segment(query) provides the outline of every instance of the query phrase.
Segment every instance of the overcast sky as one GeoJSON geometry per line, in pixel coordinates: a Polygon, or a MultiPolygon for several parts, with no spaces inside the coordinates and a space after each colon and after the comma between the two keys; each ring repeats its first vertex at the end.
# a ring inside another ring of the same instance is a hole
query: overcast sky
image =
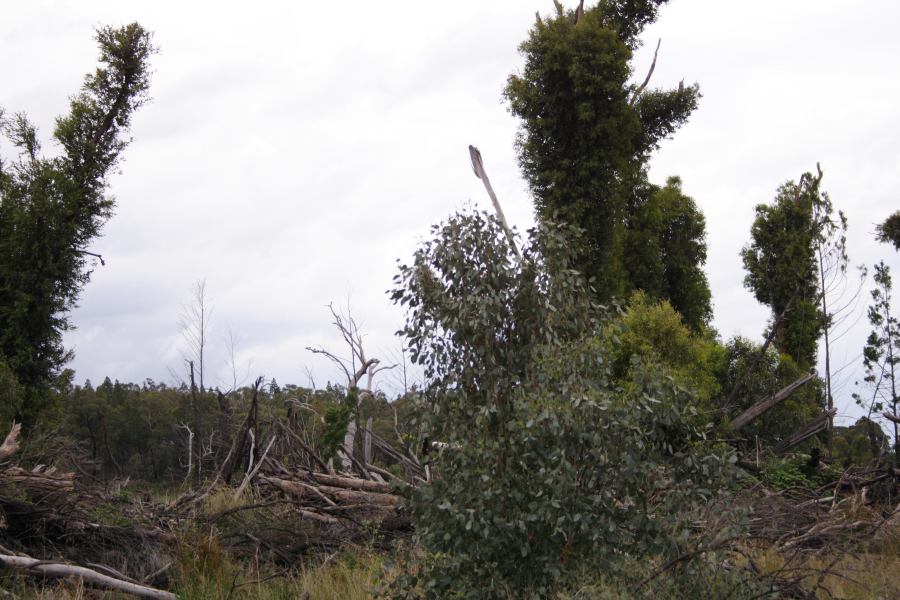
{"type": "MultiPolygon", "coordinates": [[[[342,350],[325,304],[350,300],[372,355],[396,355],[400,344],[393,336],[404,316],[387,298],[398,259],[407,260],[430,226],[464,205],[491,206],[469,165],[467,144],[477,145],[510,221],[522,232],[534,222],[531,201],[517,167],[513,145],[517,125],[501,97],[506,78],[523,64],[517,50],[537,11],[552,12],[552,2],[513,0],[443,2],[194,2],[97,0],[73,2],[4,2],[0,31],[0,107],[27,112],[46,138],[96,58],[93,27],[138,21],[153,32],[160,51],[153,61],[152,101],[134,117],[133,141],[110,188],[118,202],[116,214],[91,249],[104,255],[107,265],[96,269],[72,318],[78,329],[65,339],[75,350],[76,380],[172,381],[171,368],[179,372],[183,350],[178,318],[195,282],[205,278],[213,310],[208,381],[228,387],[232,378],[224,356],[228,331],[234,332],[242,372],[308,385],[307,367],[320,386],[339,374],[303,348],[319,344],[342,350]]],[[[900,272],[900,254],[872,240],[873,228],[900,204],[899,36],[900,2],[885,0],[764,0],[750,3],[715,0],[674,0],[643,36],[648,42],[635,56],[636,79],[644,77],[657,38],[663,38],[653,84],[699,83],[703,96],[698,111],[652,161],[651,178],[658,183],[677,173],[706,215],[715,324],[724,339],[738,334],[760,339],[768,314],[743,287],[739,251],[748,239],[755,204],[771,201],[778,185],[822,164],[825,188],[850,220],[849,252],[852,263],[870,265],[882,258],[900,272]]],[[[842,415],[856,415],[850,397],[868,327],[864,318],[837,342],[835,363],[844,365],[837,399],[842,415]]]]}

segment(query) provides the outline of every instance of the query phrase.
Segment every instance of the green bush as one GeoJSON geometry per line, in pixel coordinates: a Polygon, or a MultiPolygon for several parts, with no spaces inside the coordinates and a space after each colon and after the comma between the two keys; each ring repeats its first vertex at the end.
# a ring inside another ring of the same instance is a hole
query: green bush
{"type": "Polygon", "coordinates": [[[808,488],[813,486],[813,482],[809,475],[809,470],[806,466],[804,458],[792,457],[783,459],[776,458],[769,461],[764,467],[761,474],[761,478],[766,485],[775,489],[781,490],[793,488],[808,488]]]}
{"type": "Polygon", "coordinates": [[[654,301],[643,292],[638,291],[633,293],[623,313],[607,326],[604,337],[607,341],[605,349],[613,362],[613,374],[624,381],[631,379],[630,368],[633,356],[638,356],[645,362],[652,362],[661,367],[674,378],[677,383],[690,389],[705,410],[711,413],[713,401],[721,394],[721,383],[717,375],[726,359],[726,349],[715,340],[713,331],[693,332],[683,321],[681,315],[666,301],[654,301]]]}
{"type": "Polygon", "coordinates": [[[426,434],[447,444],[436,463],[437,480],[410,492],[417,540],[430,553],[421,568],[396,583],[401,594],[431,597],[542,597],[555,589],[574,568],[611,569],[625,548],[636,557],[677,555],[690,544],[691,515],[734,475],[730,450],[709,443],[698,426],[694,396],[661,370],[633,355],[628,370],[631,380],[624,386],[614,377],[605,312],[592,304],[583,278],[569,267],[567,231],[546,224],[531,233],[521,261],[516,259],[494,219],[479,213],[457,215],[435,230],[436,237],[419,248],[413,266],[402,266],[393,298],[410,308],[405,328],[414,361],[422,365],[432,385],[425,391],[421,408],[426,434]]]}

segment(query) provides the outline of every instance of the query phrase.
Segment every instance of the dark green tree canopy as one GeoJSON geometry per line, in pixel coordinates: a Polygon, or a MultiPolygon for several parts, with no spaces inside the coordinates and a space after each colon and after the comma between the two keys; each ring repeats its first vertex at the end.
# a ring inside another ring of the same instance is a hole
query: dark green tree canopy
{"type": "Polygon", "coordinates": [[[876,236],[879,241],[893,244],[896,250],[900,250],[900,211],[896,211],[891,215],[882,223],[876,226],[876,236]]]}
{"type": "Polygon", "coordinates": [[[820,191],[821,171],[818,176],[806,172],[798,182],[788,182],[780,187],[772,204],[761,204],[756,207],[756,217],[751,229],[751,241],[741,252],[746,273],[745,286],[753,292],[756,299],[771,308],[775,347],[793,358],[803,370],[815,364],[818,341],[823,331],[824,319],[820,306],[818,250],[831,257],[823,257],[845,270],[847,261],[844,249],[845,216],[839,212],[836,219],[828,194],[820,191]]]}
{"type": "Polygon", "coordinates": [[[686,324],[696,331],[712,317],[711,296],[707,279],[702,267],[707,259],[705,219],[693,200],[682,192],[680,179],[671,176],[664,187],[650,186],[647,200],[637,206],[628,221],[628,232],[624,263],[630,275],[632,286],[658,298],[666,300],[681,314],[686,324]]]}
{"type": "Polygon", "coordinates": [[[672,196],[681,192],[674,183],[666,186],[664,193],[647,181],[646,166],[651,153],[685,121],[697,105],[700,94],[696,85],[667,90],[630,83],[634,75],[631,62],[642,29],[656,18],[661,1],[607,1],[585,10],[582,16],[561,13],[552,18],[539,18],[521,49],[526,61],[521,73],[510,76],[505,92],[512,113],[523,119],[517,143],[521,167],[533,194],[538,218],[543,221],[561,220],[583,229],[575,259],[576,267],[591,278],[600,301],[622,296],[636,287],[670,300],[680,311],[686,307],[679,299],[688,297],[699,306],[686,320],[694,326],[709,315],[709,294],[701,268],[705,257],[704,222],[696,206],[681,201],[679,217],[693,220],[676,225],[658,222],[671,216],[659,205],[672,203],[672,196]],[[625,260],[629,250],[648,242],[659,252],[640,260],[625,260]],[[681,246],[672,258],[678,264],[668,265],[665,249],[681,246]],[[690,289],[672,288],[685,283],[690,289]],[[652,225],[652,233],[640,229],[652,225]]]}
{"type": "Polygon", "coordinates": [[[63,150],[58,156],[43,156],[36,130],[22,113],[7,115],[0,111],[0,129],[17,154],[11,161],[0,160],[0,360],[7,363],[24,389],[24,404],[15,411],[32,423],[46,396],[46,390],[70,356],[62,344],[63,333],[72,327],[68,316],[90,275],[88,248],[112,213],[115,201],[107,195],[107,179],[129,140],[125,137],[133,112],[146,101],[149,84],[149,56],[154,52],[149,33],[136,23],[119,28],[104,27],[97,31],[100,67],[86,77],[80,92],[71,98],[69,114],[57,119],[53,138],[63,150]]]}

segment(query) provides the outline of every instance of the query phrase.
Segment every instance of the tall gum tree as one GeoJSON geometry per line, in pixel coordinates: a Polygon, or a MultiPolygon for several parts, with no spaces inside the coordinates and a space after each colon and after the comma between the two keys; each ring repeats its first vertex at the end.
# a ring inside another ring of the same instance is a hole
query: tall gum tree
{"type": "Polygon", "coordinates": [[[771,307],[774,343],[778,350],[792,357],[803,370],[815,365],[818,342],[824,330],[827,311],[822,309],[822,272],[824,260],[834,264],[833,268],[845,270],[847,262],[843,240],[847,222],[840,212],[836,218],[829,197],[820,190],[821,174],[804,173],[797,182],[790,181],[780,186],[772,204],[760,204],[755,209],[756,216],[751,228],[751,242],[740,252],[746,273],[744,283],[759,302],[771,307]]]}
{"type": "Polygon", "coordinates": [[[103,259],[88,249],[114,211],[114,199],[108,195],[108,179],[130,139],[126,138],[133,113],[148,100],[150,57],[154,51],[150,33],[135,22],[119,28],[105,27],[96,30],[100,67],[86,76],[80,91],[71,98],[68,115],[57,118],[53,138],[61,151],[55,156],[43,155],[36,129],[23,113],[8,115],[0,109],[0,129],[16,155],[10,160],[0,159],[0,361],[7,364],[23,391],[15,407],[7,407],[11,413],[32,426],[47,406],[51,388],[72,354],[62,344],[63,333],[73,327],[68,316],[90,276],[90,262],[103,259]]]}

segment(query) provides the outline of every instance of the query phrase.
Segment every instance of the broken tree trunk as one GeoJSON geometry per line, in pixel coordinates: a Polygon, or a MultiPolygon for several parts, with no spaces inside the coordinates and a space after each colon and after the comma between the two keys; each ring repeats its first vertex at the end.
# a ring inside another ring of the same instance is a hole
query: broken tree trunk
{"type": "Polygon", "coordinates": [[[316,482],[320,484],[349,489],[354,489],[385,494],[392,494],[392,486],[386,483],[368,480],[339,476],[313,472],[309,474],[316,482]]]}
{"type": "Polygon", "coordinates": [[[735,431],[739,431],[744,427],[776,406],[776,405],[790,397],[795,391],[810,381],[816,376],[812,373],[808,373],[776,393],[770,397],[757,401],[749,408],[731,421],[731,426],[735,431]]]}
{"type": "Polygon", "coordinates": [[[74,491],[74,473],[59,472],[53,467],[39,466],[30,471],[17,467],[12,467],[0,472],[0,482],[9,481],[15,484],[15,488],[26,493],[32,497],[44,497],[49,494],[66,494],[74,491]]]}
{"type": "Polygon", "coordinates": [[[141,597],[157,600],[177,600],[177,596],[173,593],[118,579],[81,566],[41,560],[25,556],[17,556],[0,554],[0,563],[10,567],[49,577],[66,578],[76,578],[88,584],[128,593],[141,597]]]}
{"type": "Polygon", "coordinates": [[[357,429],[356,422],[357,415],[355,409],[348,422],[342,445],[343,453],[341,456],[341,464],[343,472],[351,473],[353,469],[353,454],[355,446],[355,442],[357,429]]]}
{"type": "Polygon", "coordinates": [[[372,435],[373,417],[369,416],[366,423],[363,447],[363,454],[364,464],[367,466],[373,462],[372,445],[372,435]]]}
{"type": "Polygon", "coordinates": [[[522,262],[522,255],[517,247],[513,233],[507,222],[497,197],[491,185],[485,170],[480,152],[476,147],[470,145],[468,147],[473,170],[477,177],[482,181],[493,204],[498,220],[517,259],[522,262]]]}
{"type": "Polygon", "coordinates": [[[15,422],[7,435],[2,445],[0,445],[0,462],[4,461],[17,451],[19,447],[18,442],[18,437],[21,431],[21,424],[15,422]]]}
{"type": "Polygon", "coordinates": [[[775,453],[780,455],[793,448],[822,431],[826,428],[831,418],[836,414],[837,410],[832,408],[812,420],[802,429],[796,432],[786,439],[781,442],[775,449],[775,453]]]}

